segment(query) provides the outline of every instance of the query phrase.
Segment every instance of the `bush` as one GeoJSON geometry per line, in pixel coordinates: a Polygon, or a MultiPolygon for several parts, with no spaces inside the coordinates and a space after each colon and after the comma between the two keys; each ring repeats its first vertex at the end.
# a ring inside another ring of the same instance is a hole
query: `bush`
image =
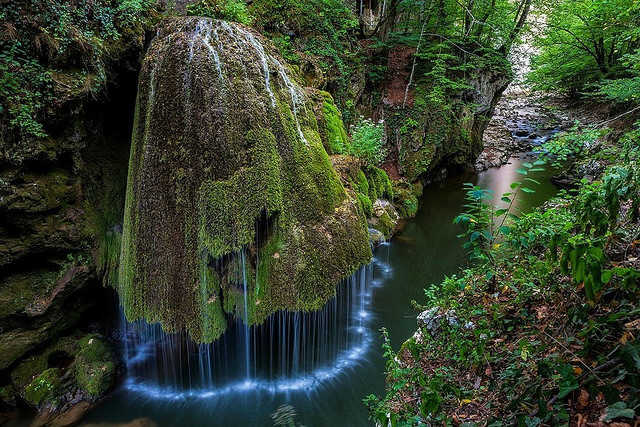
{"type": "Polygon", "coordinates": [[[201,0],[201,1],[187,6],[187,14],[195,16],[202,16],[236,22],[246,25],[250,24],[252,19],[243,0],[201,0]]]}
{"type": "Polygon", "coordinates": [[[364,161],[367,166],[376,166],[382,163],[386,157],[387,153],[383,140],[384,130],[382,122],[376,123],[369,119],[363,119],[361,118],[358,123],[351,128],[352,143],[348,150],[351,155],[355,156],[364,161]]]}

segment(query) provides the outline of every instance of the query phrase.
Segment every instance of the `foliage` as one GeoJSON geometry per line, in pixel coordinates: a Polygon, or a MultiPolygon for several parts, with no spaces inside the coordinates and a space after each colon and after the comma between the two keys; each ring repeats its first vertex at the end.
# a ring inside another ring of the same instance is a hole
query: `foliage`
{"type": "MultiPolygon", "coordinates": [[[[384,349],[387,362],[388,385],[385,397],[370,396],[366,399],[372,418],[385,425],[443,424],[461,414],[481,425],[566,425],[582,415],[585,420],[593,413],[602,420],[634,418],[638,405],[640,345],[630,332],[637,322],[640,273],[638,266],[640,228],[637,211],[640,187],[637,162],[640,157],[640,132],[637,126],[607,145],[605,140],[585,151],[582,142],[594,140],[594,130],[575,130],[562,146],[581,146],[576,150],[558,150],[568,162],[583,162],[605,154],[610,166],[593,181],[582,180],[575,190],[562,192],[542,208],[532,212],[513,216],[490,205],[491,195],[483,189],[467,184],[467,205],[457,221],[463,225],[468,248],[479,262],[438,284],[425,288],[425,305],[415,307],[455,316],[456,322],[442,322],[438,330],[422,328],[395,353],[386,339],[384,349]],[[501,234],[496,217],[504,218],[508,227],[501,234]],[[475,326],[468,328],[460,327],[470,322],[475,326]]],[[[540,163],[525,167],[520,173],[533,171],[540,163]]],[[[510,204],[517,195],[512,194],[504,202],[510,204]]]]}
{"type": "Polygon", "coordinates": [[[357,42],[357,33],[358,21],[349,7],[341,0],[310,0],[306,1],[292,0],[254,0],[249,7],[250,14],[255,17],[254,26],[272,38],[282,54],[288,61],[301,66],[309,62],[323,74],[321,78],[327,80],[324,88],[330,91],[344,112],[347,103],[352,97],[351,77],[360,66],[359,46],[357,42]]]}
{"type": "Polygon", "coordinates": [[[596,94],[603,96],[608,100],[620,103],[629,102],[636,102],[640,101],[640,48],[632,54],[627,54],[622,57],[621,64],[625,68],[630,76],[616,79],[605,79],[599,82],[599,87],[596,94]]]}
{"type": "Polygon", "coordinates": [[[493,192],[469,183],[464,184],[466,191],[466,197],[465,212],[454,218],[454,223],[464,225],[464,232],[458,237],[464,237],[469,240],[463,246],[469,251],[471,259],[479,262],[490,267],[486,274],[488,278],[492,278],[496,267],[498,250],[501,246],[501,241],[511,233],[512,229],[507,220],[519,220],[518,215],[514,211],[514,204],[521,193],[532,193],[536,191],[525,185],[540,183],[528,176],[530,172],[535,172],[543,170],[541,166],[547,163],[543,160],[538,160],[533,163],[524,163],[522,168],[516,171],[523,176],[523,181],[513,182],[510,186],[512,191],[502,194],[501,200],[507,206],[499,209],[492,204],[493,192]]]}
{"type": "Polygon", "coordinates": [[[584,90],[590,85],[606,79],[605,89],[600,90],[616,99],[625,99],[624,91],[619,82],[613,84],[612,80],[626,77],[629,69],[629,56],[638,48],[640,41],[637,25],[640,18],[640,9],[634,0],[614,0],[610,1],[588,0],[566,0],[556,1],[546,0],[541,2],[539,12],[545,16],[546,22],[541,36],[535,40],[541,52],[533,61],[533,71],[530,75],[530,80],[536,89],[547,90],[563,90],[573,94],[584,90]]]}
{"type": "Polygon", "coordinates": [[[380,164],[385,160],[387,153],[384,144],[384,127],[383,123],[374,123],[373,120],[360,118],[359,122],[352,126],[351,130],[352,144],[347,150],[348,153],[361,159],[367,166],[376,166],[380,164]]]}
{"type": "Polygon", "coordinates": [[[202,16],[236,22],[246,25],[250,24],[252,20],[244,0],[202,0],[195,3],[188,4],[186,8],[189,15],[202,16]]]}
{"type": "Polygon", "coordinates": [[[152,0],[146,0],[52,1],[26,0],[5,5],[0,12],[0,18],[5,24],[5,33],[0,42],[0,95],[3,101],[0,110],[3,125],[0,129],[3,139],[26,140],[45,137],[47,133],[45,124],[53,117],[52,112],[66,101],[97,95],[106,85],[108,63],[128,43],[137,39],[136,34],[141,34],[145,24],[151,18],[155,5],[152,0]]]}
{"type": "Polygon", "coordinates": [[[581,130],[578,123],[568,132],[563,132],[554,136],[542,145],[542,150],[538,151],[543,155],[548,155],[552,157],[554,161],[554,165],[559,165],[565,163],[568,159],[580,155],[586,149],[595,144],[598,139],[605,135],[607,131],[593,128],[581,130]]]}

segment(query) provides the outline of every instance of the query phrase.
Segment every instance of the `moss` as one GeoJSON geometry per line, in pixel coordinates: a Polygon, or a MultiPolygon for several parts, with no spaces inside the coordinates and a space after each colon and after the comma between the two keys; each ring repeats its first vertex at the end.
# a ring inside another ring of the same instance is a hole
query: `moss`
{"type": "Polygon", "coordinates": [[[386,172],[380,168],[370,166],[364,171],[368,179],[369,198],[372,200],[383,199],[391,200],[393,197],[393,190],[391,181],[386,172]]]}
{"type": "Polygon", "coordinates": [[[397,223],[390,217],[389,213],[385,211],[378,219],[376,226],[376,230],[377,229],[384,234],[387,239],[393,234],[393,231],[397,223]]]}
{"type": "Polygon", "coordinates": [[[369,197],[362,193],[357,193],[357,197],[361,207],[364,213],[367,217],[370,217],[372,213],[372,202],[369,198],[369,197]]]}
{"type": "Polygon", "coordinates": [[[364,173],[361,169],[358,169],[357,175],[356,178],[356,190],[357,192],[362,194],[367,195],[369,194],[369,183],[364,173]]]}
{"type": "Polygon", "coordinates": [[[196,41],[192,57],[189,48],[196,25],[210,25],[198,18],[179,18],[167,21],[148,50],[141,73],[127,187],[118,290],[127,318],[159,322],[167,332],[186,328],[195,341],[213,341],[227,328],[226,313],[258,324],[276,310],[319,309],[335,292],[335,284],[371,257],[365,221],[356,204],[351,204],[323,145],[311,97],[284,75],[294,75],[285,67],[271,70],[268,92],[259,56],[244,28],[206,20],[216,27],[223,49],[218,49],[222,78],[209,49],[196,41]],[[246,281],[248,313],[244,313],[243,274],[246,281]],[[264,222],[269,230],[258,230],[264,222]]]}
{"type": "Polygon", "coordinates": [[[403,179],[404,180],[398,180],[393,182],[393,190],[394,194],[393,203],[400,216],[404,218],[410,218],[415,216],[418,210],[420,197],[422,196],[423,190],[423,185],[420,181],[412,184],[403,179]]]}
{"type": "Polygon", "coordinates": [[[335,104],[333,99],[329,93],[323,91],[319,91],[322,98],[322,113],[318,124],[321,136],[323,140],[325,148],[329,154],[342,154],[349,147],[350,142],[342,120],[342,116],[335,104]]]}
{"type": "Polygon", "coordinates": [[[109,346],[98,335],[90,334],[80,339],[77,345],[79,349],[76,357],[75,364],[74,375],[78,386],[94,399],[104,395],[113,384],[115,377],[115,365],[113,352],[109,346]]]}
{"type": "Polygon", "coordinates": [[[52,368],[44,371],[30,382],[25,389],[24,397],[26,401],[34,407],[38,407],[45,403],[51,403],[57,399],[61,386],[60,369],[52,368]]]}
{"type": "Polygon", "coordinates": [[[5,278],[0,289],[0,319],[13,315],[21,315],[28,306],[36,301],[39,297],[46,296],[55,285],[59,273],[57,272],[35,268],[31,272],[12,275],[5,278]]]}
{"type": "Polygon", "coordinates": [[[394,193],[395,193],[394,204],[400,215],[405,218],[410,218],[415,216],[417,212],[419,205],[418,199],[414,193],[410,190],[406,188],[402,187],[396,187],[394,193]]]}

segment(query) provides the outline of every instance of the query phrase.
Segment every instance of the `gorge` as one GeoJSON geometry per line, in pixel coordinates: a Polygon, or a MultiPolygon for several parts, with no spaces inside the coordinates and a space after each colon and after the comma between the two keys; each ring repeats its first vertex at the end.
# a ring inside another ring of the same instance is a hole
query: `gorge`
{"type": "Polygon", "coordinates": [[[638,172],[637,33],[632,32],[640,13],[631,0],[588,6],[576,19],[570,3],[529,0],[466,1],[450,0],[177,0],[27,0],[1,5],[0,45],[0,425],[291,425],[555,425],[564,419],[604,424],[636,417],[638,380],[637,305],[640,276],[640,178],[638,172]],[[553,53],[573,43],[565,35],[594,36],[596,29],[612,33],[601,39],[611,53],[604,61],[590,50],[553,53]],[[584,66],[581,77],[563,75],[584,66]]]}

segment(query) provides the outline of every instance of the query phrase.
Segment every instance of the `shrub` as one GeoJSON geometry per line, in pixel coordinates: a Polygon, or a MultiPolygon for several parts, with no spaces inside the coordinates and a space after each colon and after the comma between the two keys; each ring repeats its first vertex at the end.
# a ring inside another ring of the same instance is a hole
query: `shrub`
{"type": "Polygon", "coordinates": [[[350,154],[359,158],[368,166],[376,166],[382,163],[386,157],[387,153],[383,140],[384,130],[382,122],[374,123],[371,119],[361,119],[351,129],[352,143],[348,150],[350,154]]]}
{"type": "Polygon", "coordinates": [[[196,3],[190,4],[187,7],[187,12],[189,15],[202,16],[236,22],[246,25],[250,24],[252,19],[243,0],[202,0],[196,3]]]}

